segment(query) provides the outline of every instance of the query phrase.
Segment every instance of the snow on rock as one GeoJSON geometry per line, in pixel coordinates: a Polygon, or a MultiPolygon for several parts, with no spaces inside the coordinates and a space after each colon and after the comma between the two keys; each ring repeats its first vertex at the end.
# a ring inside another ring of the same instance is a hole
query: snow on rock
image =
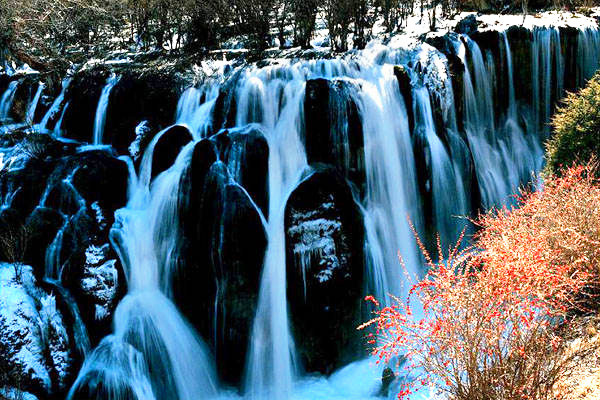
{"type": "Polygon", "coordinates": [[[97,201],[96,201],[91,204],[91,207],[95,214],[96,221],[101,229],[104,229],[106,226],[106,222],[102,209],[97,201]]]}
{"type": "Polygon", "coordinates": [[[85,250],[86,259],[81,285],[82,289],[91,297],[94,304],[96,320],[102,320],[109,316],[117,301],[118,277],[118,272],[116,266],[116,260],[106,258],[109,251],[109,245],[105,243],[102,247],[91,245],[85,250]]]}
{"type": "Polygon", "coordinates": [[[341,260],[337,257],[344,257],[344,254],[338,255],[338,251],[336,251],[336,236],[343,235],[341,221],[337,219],[330,219],[319,217],[321,215],[330,213],[335,207],[331,195],[329,201],[323,202],[318,209],[304,212],[300,211],[293,212],[291,216],[292,224],[288,229],[288,234],[294,244],[293,251],[294,255],[300,262],[301,267],[305,284],[306,286],[306,274],[313,260],[318,260],[321,267],[315,273],[315,278],[322,283],[328,281],[332,276],[334,272],[340,265],[345,264],[345,260],[341,260]]]}
{"type": "Polygon", "coordinates": [[[69,351],[69,340],[61,314],[57,309],[54,295],[46,293],[37,286],[30,266],[0,263],[0,331],[0,367],[6,370],[9,382],[0,383],[40,392],[47,393],[63,388],[68,371],[70,358],[69,351]]]}
{"type": "Polygon", "coordinates": [[[30,393],[22,391],[18,389],[10,387],[6,387],[4,388],[0,388],[0,399],[7,400],[39,400],[36,396],[30,393]]]}
{"type": "Polygon", "coordinates": [[[149,121],[145,120],[136,125],[135,131],[136,137],[131,143],[128,148],[129,153],[133,160],[137,160],[142,154],[142,147],[143,143],[149,141],[149,135],[153,132],[149,121]]]}

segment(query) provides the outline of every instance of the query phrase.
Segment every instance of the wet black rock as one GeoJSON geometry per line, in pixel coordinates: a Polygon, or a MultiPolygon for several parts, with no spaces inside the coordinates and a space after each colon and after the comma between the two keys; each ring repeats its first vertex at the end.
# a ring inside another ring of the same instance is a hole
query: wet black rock
{"type": "Polygon", "coordinates": [[[396,376],[394,372],[391,368],[387,367],[383,369],[382,376],[381,378],[382,384],[379,395],[387,398],[390,387],[393,382],[396,378],[396,376]]]}
{"type": "Polygon", "coordinates": [[[180,125],[176,125],[163,132],[156,142],[153,153],[152,168],[152,177],[156,176],[167,169],[172,166],[181,150],[184,146],[193,140],[193,136],[187,127],[180,125]]]}
{"type": "Polygon", "coordinates": [[[355,184],[360,187],[365,183],[364,150],[362,127],[358,107],[354,98],[357,88],[347,80],[339,80],[313,79],[307,81],[304,105],[305,127],[305,147],[309,164],[320,163],[326,163],[334,166],[355,184]]]}
{"type": "MultiPolygon", "coordinates": [[[[51,244],[64,221],[62,214],[58,211],[49,208],[41,207],[37,207],[26,220],[27,231],[29,235],[25,258],[25,262],[30,265],[41,266],[45,265],[45,252],[39,249],[46,249],[51,244]]],[[[39,271],[38,278],[42,276],[41,271],[39,271]]]]}
{"type": "Polygon", "coordinates": [[[475,14],[470,14],[458,22],[454,30],[458,33],[463,34],[470,34],[476,32],[478,29],[478,24],[475,14]]]}
{"type": "Polygon", "coordinates": [[[511,49],[514,75],[515,87],[515,95],[517,100],[530,104],[532,99],[532,92],[533,94],[532,83],[532,32],[525,27],[517,26],[510,26],[506,32],[511,49]]]}
{"type": "Polygon", "coordinates": [[[33,99],[37,90],[40,77],[36,74],[32,74],[19,78],[19,84],[15,92],[11,108],[9,112],[9,117],[15,122],[25,122],[27,110],[30,103],[33,99]]]}
{"type": "Polygon", "coordinates": [[[561,48],[563,49],[564,61],[564,89],[571,92],[577,89],[578,85],[582,84],[581,79],[578,73],[578,60],[577,53],[578,49],[579,29],[572,27],[561,27],[559,28],[561,43],[561,48]]]}
{"type": "Polygon", "coordinates": [[[223,130],[211,138],[215,143],[219,152],[219,157],[227,166],[232,178],[244,188],[266,217],[268,213],[268,176],[269,148],[267,140],[259,125],[250,124],[244,127],[228,130],[223,130]]]}
{"type": "Polygon", "coordinates": [[[184,83],[176,75],[158,72],[142,72],[129,70],[117,73],[120,77],[110,94],[110,99],[107,111],[103,142],[112,144],[120,154],[128,154],[128,146],[136,138],[135,129],[141,120],[147,120],[158,129],[164,129],[173,123],[177,105],[184,83]]]}
{"type": "Polygon", "coordinates": [[[364,233],[359,210],[353,199],[349,186],[341,176],[331,168],[320,168],[301,183],[291,194],[286,207],[285,218],[287,265],[287,294],[293,331],[296,345],[302,364],[308,372],[316,371],[327,374],[352,359],[359,348],[360,337],[356,330],[360,320],[361,298],[364,265],[363,246],[364,233]]]}
{"type": "Polygon", "coordinates": [[[180,187],[180,216],[181,234],[180,265],[173,278],[173,290],[177,305],[210,344],[217,360],[218,371],[221,379],[231,384],[238,384],[241,380],[250,333],[258,296],[260,275],[266,243],[266,234],[259,213],[244,190],[234,182],[224,163],[217,160],[217,148],[212,141],[204,140],[196,143],[190,165],[183,175],[180,187]]]}
{"type": "MultiPolygon", "coordinates": [[[[110,72],[106,67],[93,68],[77,73],[73,78],[66,92],[64,102],[76,106],[68,107],[65,112],[61,127],[65,137],[71,138],[83,142],[92,142],[96,110],[102,91],[110,72]]],[[[55,115],[49,124],[48,128],[53,129],[60,115],[55,115]]]]}
{"type": "Polygon", "coordinates": [[[401,65],[396,65],[398,66],[394,66],[394,74],[398,82],[401,94],[402,94],[406,108],[409,121],[409,129],[412,131],[414,128],[414,114],[412,111],[413,98],[412,93],[412,85],[410,73],[407,68],[401,65]]]}

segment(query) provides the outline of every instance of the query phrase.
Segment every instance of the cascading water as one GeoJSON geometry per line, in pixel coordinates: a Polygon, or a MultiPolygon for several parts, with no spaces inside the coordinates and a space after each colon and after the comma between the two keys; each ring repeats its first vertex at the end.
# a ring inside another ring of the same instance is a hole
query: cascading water
{"type": "Polygon", "coordinates": [[[600,64],[600,33],[598,27],[587,27],[580,30],[579,29],[577,41],[577,74],[576,85],[581,86],[596,72],[600,64]]]}
{"type": "Polygon", "coordinates": [[[439,234],[442,246],[446,248],[457,240],[462,230],[462,225],[455,219],[469,214],[467,195],[462,178],[453,164],[446,148],[436,132],[429,93],[425,87],[413,89],[414,96],[415,130],[415,135],[421,135],[425,137],[424,143],[427,143],[428,156],[430,163],[433,212],[433,219],[437,233],[439,234]]]}
{"type": "Polygon", "coordinates": [[[538,171],[541,164],[541,137],[535,132],[525,133],[518,120],[515,96],[511,58],[507,40],[502,41],[507,51],[506,61],[508,73],[509,104],[506,116],[496,115],[492,86],[493,76],[490,76],[480,50],[476,43],[467,37],[463,37],[457,44],[458,54],[465,66],[472,65],[472,71],[469,67],[465,68],[463,77],[464,89],[465,115],[464,125],[468,143],[472,153],[483,206],[486,209],[508,203],[510,195],[531,178],[531,174],[538,171]],[[497,124],[497,117],[504,121],[497,124]]]}
{"type": "Polygon", "coordinates": [[[558,28],[538,28],[533,30],[532,55],[532,61],[533,107],[535,126],[545,137],[549,132],[549,126],[547,123],[550,118],[553,104],[557,99],[561,97],[564,83],[564,60],[561,52],[560,35],[558,28]]]}
{"type": "Polygon", "coordinates": [[[126,207],[117,211],[115,217],[116,221],[111,231],[111,239],[127,272],[128,294],[119,304],[115,313],[113,334],[105,338],[87,358],[69,395],[100,399],[120,399],[133,394],[137,399],[194,400],[201,394],[205,399],[216,395],[216,385],[209,354],[202,341],[166,295],[164,290],[165,282],[169,281],[171,270],[169,260],[177,246],[177,194],[181,175],[190,159],[193,148],[192,143],[183,148],[173,166],[150,181],[154,146],[161,134],[160,132],[147,149],[141,162],[139,178],[135,173],[132,163],[128,160],[130,171],[129,201],[126,207]]]}
{"type": "Polygon", "coordinates": [[[303,89],[305,83],[300,79],[291,79],[286,82],[276,76],[272,80],[269,71],[258,71],[250,70],[239,85],[237,96],[239,104],[236,122],[239,127],[249,123],[261,123],[265,129],[269,150],[268,177],[269,203],[269,214],[267,228],[268,243],[265,256],[257,310],[251,337],[249,358],[247,368],[247,391],[251,398],[286,398],[291,394],[294,371],[293,364],[293,342],[289,331],[286,298],[284,212],[287,199],[292,190],[299,182],[301,174],[307,165],[305,153],[301,138],[303,89]]]}
{"type": "Polygon", "coordinates": [[[68,101],[64,106],[60,116],[54,127],[53,131],[53,135],[57,137],[60,137],[62,133],[61,129],[63,120],[66,112],[68,109],[70,103],[68,101]]]}
{"type": "Polygon", "coordinates": [[[0,99],[0,121],[6,121],[9,117],[10,110],[18,87],[20,82],[17,80],[10,82],[9,86],[0,99]]]}
{"type": "Polygon", "coordinates": [[[112,90],[119,80],[119,76],[112,74],[107,80],[105,85],[103,89],[100,96],[97,107],[94,121],[93,142],[94,145],[98,145],[102,144],[105,122],[106,124],[106,114],[109,102],[110,94],[112,90]]]}
{"type": "Polygon", "coordinates": [[[48,110],[39,125],[40,130],[45,130],[50,129],[48,125],[55,117],[60,111],[63,104],[66,92],[71,82],[71,78],[65,78],[62,82],[61,91],[48,110]]]}
{"type": "MultiPolygon", "coordinates": [[[[351,364],[327,379],[304,378],[297,358],[289,320],[286,267],[286,206],[292,192],[315,172],[309,160],[308,138],[316,133],[306,131],[304,110],[308,81],[320,78],[343,88],[339,93],[326,93],[331,127],[323,131],[332,137],[335,168],[344,173],[353,167],[351,160],[360,160],[364,183],[351,174],[344,174],[362,213],[365,235],[365,292],[385,300],[388,293],[405,297],[407,288],[397,253],[401,254],[408,273],[416,277],[424,272],[410,224],[421,234],[427,227],[449,238],[444,244],[452,243],[466,224],[455,217],[469,215],[479,207],[488,208],[508,203],[510,195],[542,167],[542,143],[548,130],[545,125],[564,86],[564,62],[557,28],[535,28],[531,47],[533,105],[516,98],[515,81],[524,77],[516,74],[507,33],[501,32],[498,39],[505,56],[500,61],[467,36],[453,36],[452,43],[463,66],[460,104],[455,104],[446,58],[429,46],[395,49],[375,43],[350,57],[330,60],[284,61],[277,65],[237,69],[223,84],[212,80],[182,93],[176,112],[175,122],[189,127],[194,140],[183,147],[172,166],[152,179],[152,165],[155,147],[166,130],[157,134],[145,150],[137,175],[129,157],[130,180],[127,206],[116,212],[111,238],[127,275],[128,293],[114,312],[114,330],[88,355],[68,398],[186,400],[219,395],[211,357],[203,342],[173,304],[171,286],[181,238],[178,209],[181,177],[192,158],[195,144],[226,127],[228,136],[244,134],[244,127],[258,127],[268,143],[268,213],[262,211],[242,186],[243,147],[234,147],[229,161],[216,160],[215,165],[226,171],[221,178],[242,188],[264,223],[268,242],[264,256],[257,306],[248,345],[245,384],[247,398],[366,398],[374,395],[376,383],[362,391],[357,388],[370,368],[368,361],[351,364]],[[348,144],[351,124],[359,125],[363,144],[354,148],[348,144]],[[403,65],[410,77],[410,90],[402,92],[396,66],[403,65]],[[236,106],[223,106],[222,93],[233,96],[236,106]],[[507,88],[498,88],[499,76],[505,73],[507,88]],[[479,189],[480,204],[474,204],[471,191],[479,189]],[[495,97],[499,90],[506,90],[506,103],[495,97]],[[429,212],[434,227],[424,226],[429,212]],[[417,167],[419,151],[425,162],[417,167]],[[354,106],[358,120],[350,120],[354,106]],[[418,180],[427,177],[423,186],[418,180]]],[[[580,82],[588,78],[598,66],[599,31],[591,29],[579,33],[578,68],[580,82]]],[[[111,75],[101,94],[94,125],[94,144],[101,144],[109,94],[117,78],[111,75]]],[[[56,258],[56,243],[49,247],[47,276],[60,277],[60,265],[56,258]]],[[[65,80],[61,97],[51,106],[55,115],[64,103],[65,80]]],[[[50,118],[45,117],[41,125],[45,128],[50,118]]],[[[219,307],[217,293],[213,307],[219,307]]]]}
{"type": "Polygon", "coordinates": [[[28,107],[25,118],[25,122],[30,125],[34,123],[33,122],[35,115],[36,110],[42,93],[45,86],[42,82],[40,82],[37,89],[35,94],[28,107]]]}
{"type": "Polygon", "coordinates": [[[199,89],[192,87],[186,90],[182,95],[177,107],[176,120],[177,124],[183,124],[189,127],[190,131],[195,135],[196,139],[206,137],[212,124],[212,113],[219,91],[219,86],[215,84],[211,85],[205,85],[199,89]]]}

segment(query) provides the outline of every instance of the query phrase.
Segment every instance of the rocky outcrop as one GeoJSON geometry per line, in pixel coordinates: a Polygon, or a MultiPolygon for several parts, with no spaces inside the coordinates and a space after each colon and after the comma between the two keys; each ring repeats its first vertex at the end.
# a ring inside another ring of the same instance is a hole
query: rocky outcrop
{"type": "Polygon", "coordinates": [[[86,70],[74,75],[65,95],[65,104],[69,103],[77,106],[67,108],[65,112],[61,127],[65,136],[83,142],[93,142],[93,137],[94,123],[97,105],[107,78],[111,73],[106,67],[99,67],[86,70]]]}
{"type": "Polygon", "coordinates": [[[177,75],[158,72],[139,72],[126,70],[122,72],[116,72],[120,77],[118,82],[111,91],[107,112],[104,134],[104,142],[112,145],[121,154],[128,154],[128,147],[135,138],[135,128],[141,121],[146,120],[158,129],[164,129],[173,123],[176,108],[182,89],[183,83],[177,75]]]}
{"type": "Polygon", "coordinates": [[[152,155],[152,177],[154,177],[162,172],[172,166],[181,150],[184,146],[193,140],[193,137],[188,128],[180,125],[174,125],[163,132],[156,142],[152,155]]]}
{"type": "Polygon", "coordinates": [[[224,130],[215,135],[211,139],[215,144],[219,153],[219,157],[226,165],[233,179],[243,187],[251,198],[261,210],[264,216],[268,217],[268,177],[269,147],[265,136],[260,125],[251,124],[240,128],[224,130]]]}
{"type": "Polygon", "coordinates": [[[364,150],[362,127],[356,103],[352,98],[357,89],[350,81],[342,80],[313,79],[307,81],[304,105],[305,129],[305,147],[309,163],[326,163],[335,167],[346,177],[359,186],[365,183],[364,150]]]}
{"type": "MultiPolygon", "coordinates": [[[[107,151],[89,151],[73,143],[60,142],[45,134],[17,131],[5,134],[2,139],[10,147],[3,149],[3,157],[11,161],[0,166],[0,192],[3,196],[0,217],[4,235],[23,232],[23,244],[0,253],[0,261],[12,261],[16,254],[33,267],[27,267],[33,281],[39,282],[46,292],[56,296],[55,308],[63,321],[69,359],[64,361],[68,367],[77,370],[83,350],[98,342],[109,331],[113,310],[126,289],[123,271],[114,251],[109,244],[109,233],[115,209],[125,206],[128,174],[126,164],[107,151]]],[[[29,382],[35,395],[64,390],[65,380],[72,378],[65,374],[59,386],[51,372],[50,383],[39,379],[29,382]]],[[[46,295],[41,290],[26,290],[32,301],[22,303],[19,307],[46,301],[46,295]]],[[[7,362],[7,356],[0,351],[0,363],[7,362]]],[[[4,296],[5,282],[0,282],[0,287],[4,296]]],[[[9,346],[11,351],[19,344],[9,346]]]]}
{"type": "MultiPolygon", "coordinates": [[[[245,363],[249,337],[258,297],[259,281],[266,242],[266,236],[260,215],[246,191],[236,183],[224,162],[216,160],[219,149],[227,154],[228,145],[216,144],[211,140],[202,140],[195,145],[191,162],[182,178],[179,195],[181,236],[180,265],[173,279],[173,290],[177,305],[210,344],[216,357],[219,375],[226,383],[239,384],[245,363]]],[[[225,139],[221,136],[214,141],[225,139]]]]}
{"type": "Polygon", "coordinates": [[[363,246],[363,232],[360,214],[348,186],[342,177],[331,168],[324,168],[314,172],[301,183],[290,196],[286,207],[285,220],[287,263],[287,294],[293,331],[297,350],[303,365],[309,373],[316,371],[329,374],[337,367],[350,360],[355,354],[359,338],[355,327],[359,324],[364,265],[363,246]]]}
{"type": "Polygon", "coordinates": [[[27,110],[30,103],[33,99],[37,90],[40,77],[36,74],[30,74],[19,79],[19,85],[15,93],[9,115],[12,120],[16,122],[25,122],[27,110]]]}

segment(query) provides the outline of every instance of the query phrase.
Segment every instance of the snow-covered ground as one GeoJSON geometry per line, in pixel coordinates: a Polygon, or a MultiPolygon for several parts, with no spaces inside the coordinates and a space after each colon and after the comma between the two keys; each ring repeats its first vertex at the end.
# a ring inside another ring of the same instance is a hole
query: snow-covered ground
{"type": "MultiPolygon", "coordinates": [[[[0,359],[10,361],[10,375],[16,375],[15,382],[21,380],[23,385],[38,387],[50,392],[57,384],[61,385],[67,374],[70,362],[69,347],[69,340],[61,314],[57,309],[56,300],[53,294],[48,294],[41,290],[37,284],[31,266],[0,263],[0,286],[2,293],[0,297],[0,350],[7,352],[0,355],[0,359]],[[53,372],[57,374],[59,382],[53,382],[51,376],[53,372]]],[[[6,387],[7,394],[12,389],[6,387]]]]}

